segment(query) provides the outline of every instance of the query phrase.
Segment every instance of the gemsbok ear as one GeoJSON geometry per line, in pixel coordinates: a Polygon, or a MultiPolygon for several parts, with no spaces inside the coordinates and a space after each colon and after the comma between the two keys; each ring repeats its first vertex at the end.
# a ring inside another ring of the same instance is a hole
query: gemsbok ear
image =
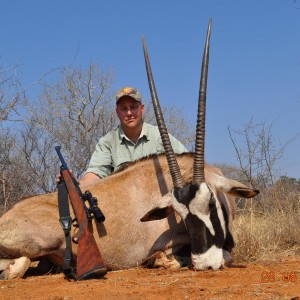
{"type": "Polygon", "coordinates": [[[235,180],[227,178],[223,176],[218,175],[214,175],[214,182],[217,189],[218,190],[232,195],[233,196],[240,198],[240,197],[245,198],[250,198],[254,197],[259,194],[259,190],[255,189],[252,189],[241,183],[235,180]]]}
{"type": "Polygon", "coordinates": [[[169,216],[174,210],[172,206],[172,194],[169,192],[160,199],[159,204],[160,205],[152,209],[143,216],[140,220],[142,222],[146,222],[156,220],[160,220],[169,216]]]}
{"type": "Polygon", "coordinates": [[[231,194],[237,197],[248,198],[252,198],[259,194],[259,190],[248,188],[233,187],[229,192],[229,194],[231,194]]]}
{"type": "Polygon", "coordinates": [[[142,222],[146,222],[150,221],[159,220],[163,219],[169,216],[169,214],[173,212],[174,210],[172,206],[168,206],[161,208],[157,207],[151,210],[144,216],[139,220],[142,222]]]}

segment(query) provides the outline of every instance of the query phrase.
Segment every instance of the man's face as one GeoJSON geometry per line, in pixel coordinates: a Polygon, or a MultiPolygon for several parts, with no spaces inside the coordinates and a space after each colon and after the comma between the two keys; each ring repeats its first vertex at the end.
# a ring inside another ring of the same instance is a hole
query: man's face
{"type": "Polygon", "coordinates": [[[120,120],[123,129],[124,128],[135,128],[141,124],[144,111],[144,105],[130,97],[124,96],[119,100],[117,104],[116,111],[117,115],[120,120]]]}

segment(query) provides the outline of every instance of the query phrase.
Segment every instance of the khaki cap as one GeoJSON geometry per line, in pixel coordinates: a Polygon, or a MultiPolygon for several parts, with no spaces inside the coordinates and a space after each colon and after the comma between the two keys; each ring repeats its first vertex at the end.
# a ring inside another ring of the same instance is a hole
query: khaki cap
{"type": "Polygon", "coordinates": [[[116,95],[116,104],[122,97],[127,96],[128,96],[132,98],[137,101],[142,102],[142,97],[138,90],[136,88],[128,87],[124,87],[118,91],[116,95]]]}

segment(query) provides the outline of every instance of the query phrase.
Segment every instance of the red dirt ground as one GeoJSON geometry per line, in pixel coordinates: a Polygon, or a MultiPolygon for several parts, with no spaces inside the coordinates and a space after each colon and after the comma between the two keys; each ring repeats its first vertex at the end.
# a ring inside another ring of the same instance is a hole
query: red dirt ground
{"type": "Polygon", "coordinates": [[[24,279],[0,282],[0,299],[15,300],[21,299],[58,300],[107,299],[196,299],[243,299],[287,299],[300,300],[300,257],[286,257],[274,262],[253,263],[245,265],[237,265],[218,271],[211,271],[197,272],[186,268],[178,271],[171,271],[163,269],[148,269],[138,268],[127,270],[110,272],[102,279],[95,279],[75,282],[69,281],[61,274],[28,277],[24,279]]]}

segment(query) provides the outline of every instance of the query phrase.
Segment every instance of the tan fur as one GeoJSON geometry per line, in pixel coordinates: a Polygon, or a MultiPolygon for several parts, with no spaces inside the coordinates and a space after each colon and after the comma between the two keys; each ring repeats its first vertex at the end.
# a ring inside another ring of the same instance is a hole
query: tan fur
{"type": "MultiPolygon", "coordinates": [[[[150,210],[159,205],[162,196],[172,189],[172,183],[165,155],[160,155],[143,159],[129,166],[122,171],[103,179],[95,185],[85,186],[83,191],[89,189],[98,200],[99,206],[107,218],[103,224],[93,225],[94,235],[108,269],[121,269],[134,267],[139,264],[143,259],[157,251],[165,251],[188,243],[189,239],[181,220],[176,219],[174,214],[163,220],[141,223],[140,219],[150,210]]],[[[10,259],[24,256],[34,260],[46,255],[56,265],[62,265],[65,243],[65,238],[60,224],[57,203],[57,192],[29,198],[19,202],[3,215],[0,221],[0,258],[10,259]]],[[[218,192],[218,185],[228,187],[231,181],[227,181],[216,168],[206,165],[205,170],[207,181],[212,189],[218,192]]],[[[192,181],[193,154],[185,154],[177,156],[184,182],[192,181]]],[[[76,245],[73,243],[74,258],[76,258],[76,245]]],[[[234,214],[234,205],[230,204],[231,213],[234,214]]],[[[246,187],[238,182],[239,187],[246,187]]]]}

